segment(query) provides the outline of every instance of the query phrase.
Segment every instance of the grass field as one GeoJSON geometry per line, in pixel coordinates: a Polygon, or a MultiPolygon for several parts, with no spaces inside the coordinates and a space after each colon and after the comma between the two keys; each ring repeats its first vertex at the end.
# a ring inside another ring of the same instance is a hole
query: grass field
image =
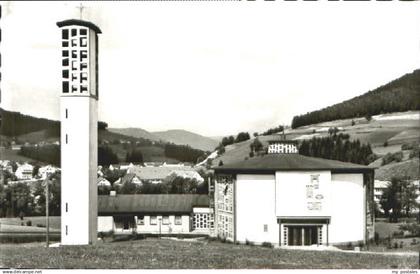
{"type": "Polygon", "coordinates": [[[149,239],[123,242],[101,243],[94,246],[67,246],[56,248],[45,248],[43,243],[17,244],[0,244],[0,267],[11,268],[73,268],[82,269],[86,268],[141,269],[258,269],[266,268],[271,269],[345,269],[349,268],[356,269],[383,269],[396,268],[405,269],[418,267],[418,255],[404,255],[353,253],[338,251],[319,251],[276,249],[256,246],[236,245],[226,243],[202,241],[192,242],[153,238],[149,239]]]}
{"type": "MultiPolygon", "coordinates": [[[[2,148],[0,148],[0,160],[6,160],[22,162],[36,162],[36,160],[26,157],[19,155],[18,154],[19,150],[14,150],[2,148]]],[[[37,162],[39,162],[38,160],[37,162]]]]}
{"type": "MultiPolygon", "coordinates": [[[[0,218],[0,232],[2,232],[5,227],[3,225],[27,227],[26,223],[29,219],[32,223],[32,227],[36,227],[37,225],[41,225],[45,226],[46,224],[46,220],[45,216],[34,216],[32,217],[24,217],[23,221],[18,218],[0,218]],[[22,221],[23,222],[25,226],[21,226],[22,221]]],[[[49,218],[50,228],[55,229],[60,229],[60,217],[58,216],[50,216],[49,218]]]]}

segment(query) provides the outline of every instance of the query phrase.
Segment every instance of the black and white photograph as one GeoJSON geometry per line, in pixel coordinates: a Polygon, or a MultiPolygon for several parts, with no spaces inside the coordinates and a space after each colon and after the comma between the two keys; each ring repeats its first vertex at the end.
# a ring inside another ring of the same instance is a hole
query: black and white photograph
{"type": "Polygon", "coordinates": [[[3,274],[98,270],[212,270],[216,272],[230,270],[311,270],[319,272],[353,269],[359,272],[418,273],[420,264],[420,1],[166,1],[1,1],[0,12],[0,268],[3,274]]]}

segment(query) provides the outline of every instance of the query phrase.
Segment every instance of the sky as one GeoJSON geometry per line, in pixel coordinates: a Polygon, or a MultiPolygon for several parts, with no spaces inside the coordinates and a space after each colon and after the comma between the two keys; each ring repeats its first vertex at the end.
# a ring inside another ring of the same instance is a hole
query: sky
{"type": "Polygon", "coordinates": [[[109,127],[138,127],[151,131],[183,129],[207,136],[225,136],[243,131],[260,132],[281,124],[290,124],[293,116],[322,108],[365,93],[420,67],[420,7],[419,2],[296,2],[219,2],[188,1],[125,2],[2,2],[2,17],[0,21],[2,36],[1,46],[1,108],[35,116],[59,120],[61,78],[60,35],[56,22],[72,18],[80,19],[80,3],[84,6],[82,18],[98,25],[102,31],[99,40],[99,119],[108,123],[109,127]]]}

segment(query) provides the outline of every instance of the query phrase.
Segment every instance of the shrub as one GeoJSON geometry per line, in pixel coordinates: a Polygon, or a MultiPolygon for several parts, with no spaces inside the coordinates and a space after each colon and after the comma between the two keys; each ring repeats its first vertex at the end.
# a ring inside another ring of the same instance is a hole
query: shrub
{"type": "Polygon", "coordinates": [[[349,249],[353,249],[353,245],[352,242],[348,242],[346,246],[348,250],[349,249]]]}
{"type": "Polygon", "coordinates": [[[388,142],[386,140],[383,145],[385,147],[389,146],[388,145],[388,142]]]}
{"type": "Polygon", "coordinates": [[[402,143],[401,150],[410,150],[414,148],[415,146],[415,144],[411,143],[404,143],[403,145],[402,143]]]}
{"type": "Polygon", "coordinates": [[[376,245],[380,244],[379,243],[379,238],[380,240],[379,235],[379,234],[380,233],[376,232],[374,234],[374,240],[376,245]]]}
{"type": "Polygon", "coordinates": [[[247,238],[245,244],[248,245],[252,246],[255,244],[253,242],[248,240],[247,238]]]}
{"type": "Polygon", "coordinates": [[[419,152],[419,147],[414,148],[410,153],[409,156],[410,159],[417,157],[415,158],[419,158],[420,153],[419,152]]]}
{"type": "Polygon", "coordinates": [[[411,245],[416,245],[417,243],[417,239],[413,238],[410,244],[411,245]]]}
{"type": "Polygon", "coordinates": [[[269,242],[263,242],[262,245],[264,247],[273,248],[273,244],[269,242]]]}
{"type": "Polygon", "coordinates": [[[404,244],[403,241],[400,241],[399,248],[403,248],[404,244]]]}
{"type": "Polygon", "coordinates": [[[26,223],[27,226],[32,226],[32,221],[31,220],[27,220],[26,223]]]}
{"type": "Polygon", "coordinates": [[[406,223],[408,224],[403,224],[398,227],[403,235],[404,231],[408,231],[411,235],[415,237],[420,236],[420,225],[415,223],[406,223]]]}
{"type": "Polygon", "coordinates": [[[46,227],[46,225],[44,224],[36,224],[36,227],[46,227]]]}
{"type": "Polygon", "coordinates": [[[398,247],[399,247],[397,242],[394,242],[393,247],[394,249],[398,249],[398,247]]]}

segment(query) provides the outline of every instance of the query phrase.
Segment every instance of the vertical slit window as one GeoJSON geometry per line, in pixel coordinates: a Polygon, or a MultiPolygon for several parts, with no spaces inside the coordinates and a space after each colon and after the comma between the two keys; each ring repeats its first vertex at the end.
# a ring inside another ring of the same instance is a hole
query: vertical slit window
{"type": "Polygon", "coordinates": [[[62,43],[62,47],[68,47],[69,45],[70,44],[66,41],[63,41],[62,43]]]}
{"type": "Polygon", "coordinates": [[[62,92],[64,93],[68,93],[69,91],[69,82],[67,81],[63,81],[62,86],[62,92]]]}
{"type": "Polygon", "coordinates": [[[64,58],[62,61],[62,65],[64,66],[68,66],[69,64],[69,59],[68,58],[64,58]]]}
{"type": "Polygon", "coordinates": [[[77,34],[77,29],[72,29],[71,32],[71,36],[76,36],[77,34]]]}
{"type": "Polygon", "coordinates": [[[62,56],[64,57],[68,57],[69,56],[69,52],[67,50],[63,50],[62,52],[62,56]]]}
{"type": "Polygon", "coordinates": [[[66,212],[68,212],[68,203],[66,203],[66,207],[65,208],[66,212]]]}
{"type": "Polygon", "coordinates": [[[68,235],[68,226],[66,224],[65,229],[65,234],[68,235]]]}
{"type": "Polygon", "coordinates": [[[72,85],[72,93],[76,93],[77,91],[77,86],[76,85],[72,85]]]}
{"type": "Polygon", "coordinates": [[[65,112],[65,118],[68,118],[68,109],[66,107],[65,112]]]}
{"type": "Polygon", "coordinates": [[[65,137],[65,143],[68,144],[68,134],[66,134],[65,137]]]}
{"type": "Polygon", "coordinates": [[[68,79],[69,77],[69,71],[67,70],[63,70],[62,73],[62,77],[68,79]]]}
{"type": "Polygon", "coordinates": [[[88,69],[87,68],[87,63],[81,63],[80,66],[80,70],[88,69]]]}
{"type": "Polygon", "coordinates": [[[88,91],[88,89],[86,85],[81,86],[83,85],[81,85],[80,88],[80,93],[83,93],[88,91]]]}
{"type": "Polygon", "coordinates": [[[72,70],[77,70],[77,62],[76,61],[72,61],[72,70]]]}
{"type": "Polygon", "coordinates": [[[69,33],[68,29],[63,29],[62,32],[62,39],[68,39],[69,37],[69,33]]]}

